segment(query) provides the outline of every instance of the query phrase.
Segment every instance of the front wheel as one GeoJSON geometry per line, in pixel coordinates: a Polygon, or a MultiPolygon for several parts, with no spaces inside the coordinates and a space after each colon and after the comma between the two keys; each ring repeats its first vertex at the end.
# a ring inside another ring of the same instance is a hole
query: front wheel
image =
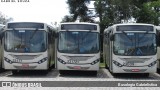
{"type": "Polygon", "coordinates": [[[143,73],[142,76],[145,77],[149,77],[149,73],[143,73]]]}
{"type": "Polygon", "coordinates": [[[47,72],[50,70],[41,70],[41,73],[45,75],[49,73],[47,72]]]}
{"type": "Polygon", "coordinates": [[[66,74],[68,72],[64,70],[59,70],[59,73],[62,75],[66,74]]]}
{"type": "Polygon", "coordinates": [[[97,71],[91,71],[91,75],[96,76],[97,76],[97,71]]]}
{"type": "Polygon", "coordinates": [[[18,70],[12,70],[12,74],[15,75],[18,73],[18,70]]]}
{"type": "Polygon", "coordinates": [[[108,69],[109,69],[108,65],[106,64],[105,63],[105,68],[108,69]]]}

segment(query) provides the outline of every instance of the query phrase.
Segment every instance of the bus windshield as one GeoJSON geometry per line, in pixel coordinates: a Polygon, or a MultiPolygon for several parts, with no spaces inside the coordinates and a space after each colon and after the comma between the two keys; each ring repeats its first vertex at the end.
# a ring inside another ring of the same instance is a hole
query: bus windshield
{"type": "Polygon", "coordinates": [[[155,34],[147,33],[117,33],[116,35],[115,33],[114,46],[114,54],[118,55],[131,56],[142,56],[151,55],[155,55],[157,50],[156,49],[156,38],[155,34]]]}
{"type": "Polygon", "coordinates": [[[6,30],[5,37],[5,50],[9,52],[25,53],[26,52],[30,53],[43,52],[47,49],[46,46],[47,48],[46,40],[47,36],[46,38],[46,31],[34,30],[8,30],[7,32],[6,30]]]}
{"type": "Polygon", "coordinates": [[[62,31],[61,33],[60,31],[59,37],[59,41],[58,46],[59,52],[64,53],[80,54],[85,54],[98,53],[99,51],[99,34],[97,32],[93,32],[79,31],[62,31]]]}

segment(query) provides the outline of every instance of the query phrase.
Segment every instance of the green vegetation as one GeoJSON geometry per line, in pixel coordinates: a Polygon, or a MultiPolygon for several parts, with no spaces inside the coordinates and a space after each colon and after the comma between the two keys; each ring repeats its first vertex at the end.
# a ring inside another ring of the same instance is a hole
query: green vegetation
{"type": "Polygon", "coordinates": [[[12,21],[13,21],[13,18],[9,17],[9,18],[1,12],[0,13],[0,24],[4,24],[4,26],[7,22],[12,21]]]}
{"type": "MultiPolygon", "coordinates": [[[[101,37],[101,44],[102,46],[103,31],[105,28],[113,24],[124,22],[127,22],[134,18],[135,19],[137,23],[147,23],[151,24],[158,25],[160,24],[160,0],[67,0],[67,5],[68,3],[70,15],[65,16],[62,21],[63,22],[68,22],[75,21],[78,19],[80,19],[80,21],[87,22],[92,22],[99,23],[101,30],[100,29],[101,37]],[[91,1],[96,1],[94,2],[95,12],[97,13],[92,13],[92,11],[87,7],[91,1]],[[94,19],[95,17],[99,17],[99,22],[95,22],[94,19]]],[[[101,51],[103,50],[101,47],[101,51]]]]}
{"type": "Polygon", "coordinates": [[[105,68],[105,63],[100,63],[100,67],[103,68],[105,68]]]}

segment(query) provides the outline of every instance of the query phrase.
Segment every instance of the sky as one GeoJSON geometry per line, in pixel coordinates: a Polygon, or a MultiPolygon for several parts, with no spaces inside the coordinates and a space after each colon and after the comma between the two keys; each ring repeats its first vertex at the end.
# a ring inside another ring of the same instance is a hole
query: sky
{"type": "MultiPolygon", "coordinates": [[[[12,1],[16,1],[14,2],[2,2],[7,0],[0,0],[0,12],[1,12],[9,17],[12,17],[14,21],[30,21],[41,22],[50,23],[48,24],[57,22],[59,23],[65,15],[69,15],[69,11],[68,6],[66,2],[68,0],[27,0],[30,2],[18,2],[18,0],[9,0],[12,1]]],[[[89,7],[93,7],[93,3],[92,5],[91,3],[89,7]]]]}
{"type": "MultiPolygon", "coordinates": [[[[6,0],[0,0],[0,12],[1,12],[9,17],[12,17],[14,21],[31,21],[42,22],[49,23],[60,22],[65,15],[69,15],[68,6],[66,3],[66,0],[29,0],[29,2],[18,2],[18,0],[14,0],[16,2],[2,2],[6,0]]],[[[13,0],[11,0],[9,0],[11,1],[13,0]]]]}

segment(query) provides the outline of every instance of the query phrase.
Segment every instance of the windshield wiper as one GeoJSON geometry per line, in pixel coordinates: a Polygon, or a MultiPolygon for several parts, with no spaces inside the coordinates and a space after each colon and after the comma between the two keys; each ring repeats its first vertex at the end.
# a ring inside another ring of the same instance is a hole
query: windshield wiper
{"type": "Polygon", "coordinates": [[[138,38],[138,42],[140,42],[144,37],[145,36],[149,33],[148,32],[147,30],[145,34],[144,32],[144,35],[142,37],[138,38]]]}
{"type": "Polygon", "coordinates": [[[91,31],[90,29],[85,35],[86,36],[82,37],[82,40],[84,40],[91,31]]]}
{"type": "Polygon", "coordinates": [[[33,33],[29,38],[29,43],[32,47],[31,41],[35,34],[38,30],[38,28],[36,28],[36,29],[33,33]]]}
{"type": "Polygon", "coordinates": [[[31,40],[34,36],[35,34],[38,30],[37,27],[36,29],[30,37],[29,39],[31,40]]]}
{"type": "Polygon", "coordinates": [[[128,36],[126,32],[122,31],[123,34],[133,43],[131,38],[129,37],[128,36]]]}
{"type": "MultiPolygon", "coordinates": [[[[136,48],[136,44],[135,43],[134,48],[130,49],[132,50],[127,51],[127,55],[133,55],[135,52],[136,48]]],[[[133,41],[132,38],[129,37],[126,32],[122,31],[122,32],[131,42],[133,45],[133,41]]]]}

